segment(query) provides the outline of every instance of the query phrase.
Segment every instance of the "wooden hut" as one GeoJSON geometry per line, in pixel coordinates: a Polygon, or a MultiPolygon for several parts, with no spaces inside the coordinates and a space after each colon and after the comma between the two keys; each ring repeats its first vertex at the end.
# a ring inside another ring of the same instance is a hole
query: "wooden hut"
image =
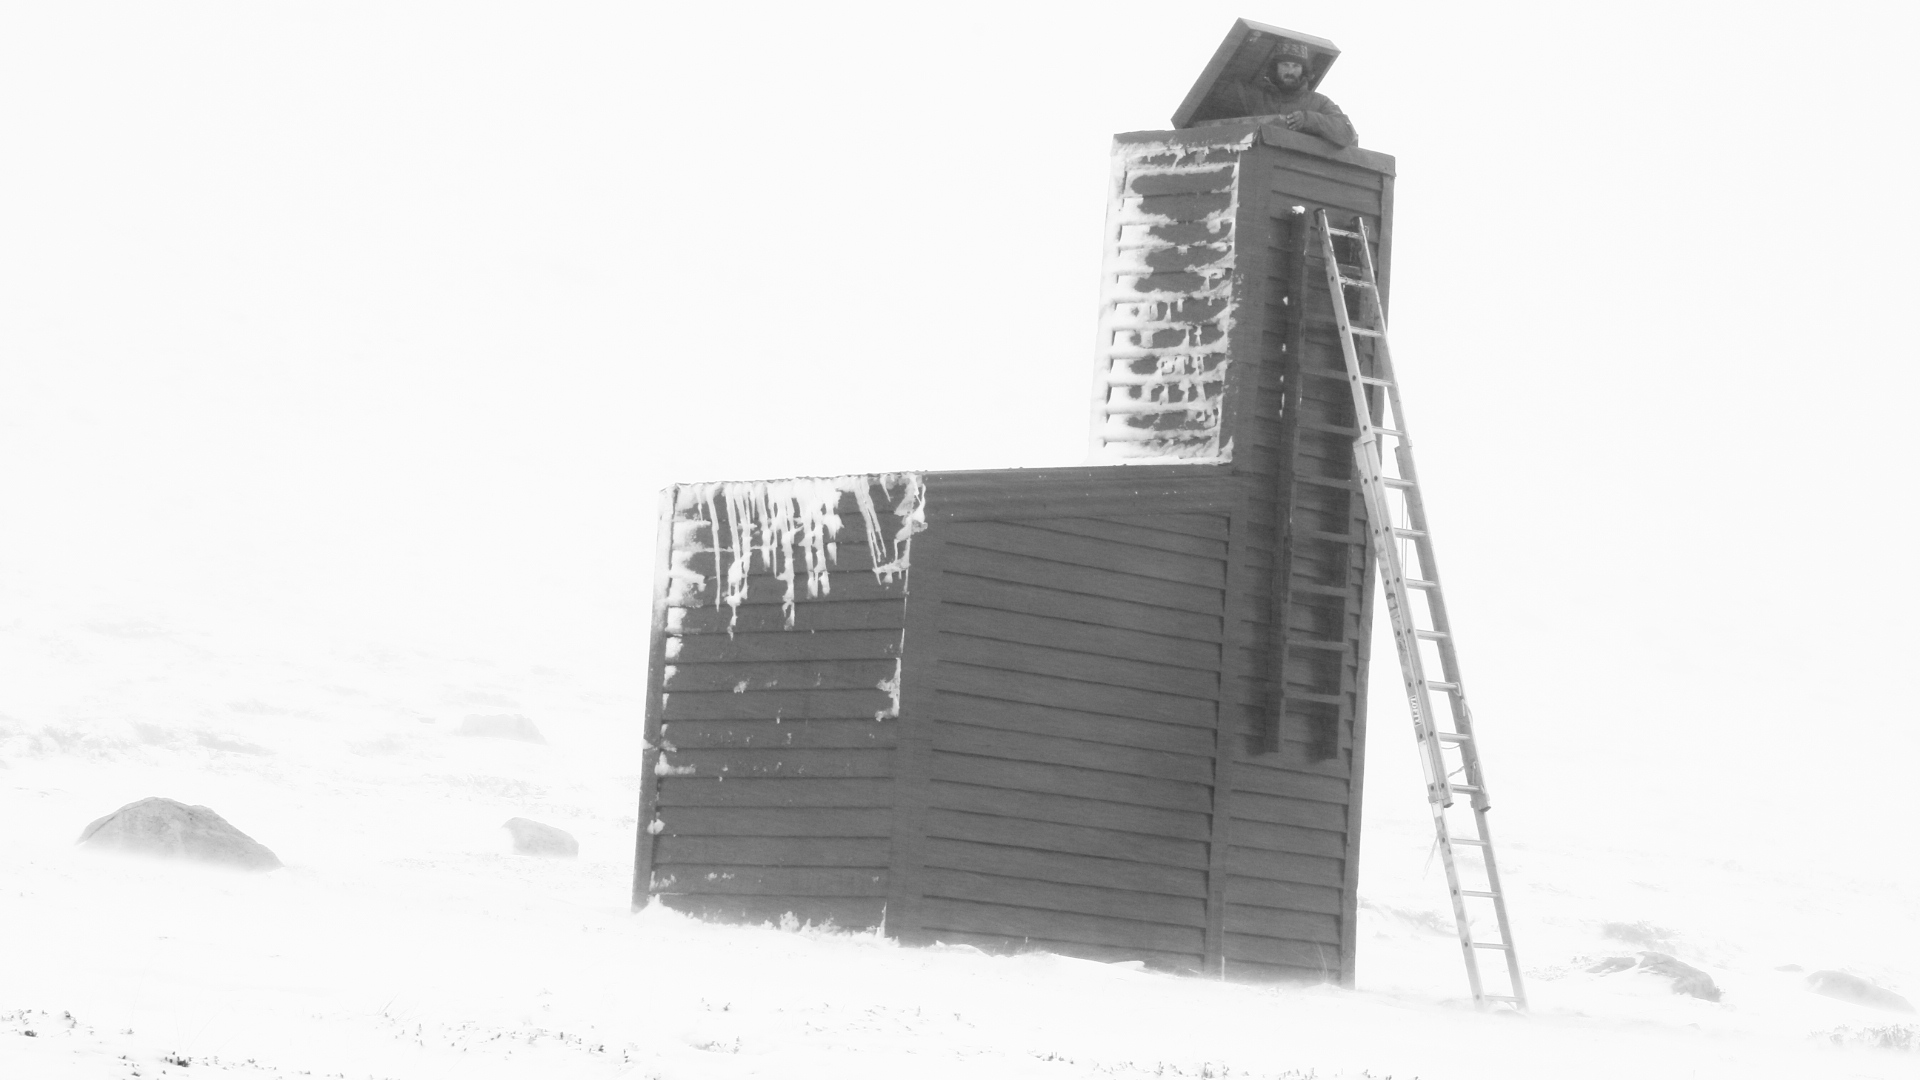
{"type": "Polygon", "coordinates": [[[1367,219],[1383,284],[1390,260],[1393,160],[1249,118],[1116,137],[1091,464],[1080,468],[882,475],[674,486],[663,500],[634,898],[713,916],[879,927],[901,940],[1036,949],[1242,978],[1351,980],[1372,571],[1352,459],[1353,419],[1312,213],[1367,219]]]}

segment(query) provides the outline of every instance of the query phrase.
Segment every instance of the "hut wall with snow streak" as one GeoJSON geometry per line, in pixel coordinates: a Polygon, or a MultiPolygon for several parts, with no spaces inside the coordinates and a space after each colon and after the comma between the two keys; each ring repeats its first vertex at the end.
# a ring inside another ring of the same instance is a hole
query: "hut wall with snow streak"
{"type": "Polygon", "coordinates": [[[1117,138],[1091,466],[684,486],[671,490],[663,517],[635,898],[730,919],[795,918],[885,930],[904,941],[1024,947],[1251,979],[1351,979],[1372,572],[1351,458],[1353,419],[1311,212],[1367,217],[1383,282],[1389,260],[1392,159],[1248,121],[1117,138]]]}

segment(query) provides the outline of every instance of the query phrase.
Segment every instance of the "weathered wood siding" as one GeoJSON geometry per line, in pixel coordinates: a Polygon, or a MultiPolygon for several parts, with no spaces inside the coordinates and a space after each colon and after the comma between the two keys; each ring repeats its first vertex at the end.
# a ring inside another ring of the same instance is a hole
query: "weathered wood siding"
{"type": "Polygon", "coordinates": [[[1214,470],[1175,467],[929,475],[929,529],[916,553],[917,571],[939,586],[915,594],[905,706],[909,725],[925,732],[923,817],[912,892],[897,928],[912,939],[1037,948],[1101,959],[1143,959],[1174,970],[1201,970],[1207,954],[1209,863],[1214,837],[1214,796],[1231,486],[1214,470]]]}
{"type": "Polygon", "coordinates": [[[1250,524],[1246,558],[1236,563],[1237,592],[1258,598],[1236,630],[1246,679],[1226,708],[1227,738],[1234,750],[1224,922],[1227,974],[1251,978],[1352,978],[1366,676],[1374,576],[1352,452],[1356,431],[1337,331],[1312,222],[1323,207],[1343,226],[1359,213],[1382,241],[1375,255],[1385,283],[1390,253],[1391,159],[1361,151],[1335,151],[1316,138],[1265,127],[1242,162],[1240,270],[1243,307],[1226,430],[1238,448],[1232,468],[1249,482],[1250,524]]]}
{"type": "MultiPolygon", "coordinates": [[[[829,593],[784,606],[775,564],[735,580],[715,557],[720,510],[682,493],[665,519],[647,775],[635,895],[713,914],[884,926],[900,939],[1036,948],[1256,979],[1351,979],[1372,570],[1352,461],[1354,421],[1311,217],[1322,206],[1375,228],[1383,283],[1390,249],[1392,159],[1245,123],[1121,137],[1095,425],[1096,457],[1159,463],[926,475],[916,511],[888,510],[899,491],[868,491],[881,519],[866,536],[907,535],[922,520],[907,569],[880,581],[863,568],[899,559],[901,549],[842,530],[829,593]],[[706,590],[731,580],[739,615],[706,590]]],[[[851,494],[836,509],[852,521],[851,494]]]]}
{"type": "MultiPolygon", "coordinates": [[[[784,915],[847,927],[877,926],[885,902],[893,820],[899,672],[907,586],[905,573],[877,576],[870,571],[898,556],[863,542],[863,510],[854,492],[838,492],[832,511],[853,527],[837,530],[823,595],[807,596],[806,552],[741,538],[752,503],[716,496],[726,484],[674,488],[668,495],[662,536],[666,543],[656,635],[657,690],[650,699],[642,839],[648,881],[636,884],[636,901],[650,893],[669,905],[713,915],[766,919],[784,915]],[[736,560],[744,560],[744,578],[733,576],[736,560]]],[[[885,542],[903,527],[894,503],[902,490],[870,483],[871,516],[885,542]]]]}

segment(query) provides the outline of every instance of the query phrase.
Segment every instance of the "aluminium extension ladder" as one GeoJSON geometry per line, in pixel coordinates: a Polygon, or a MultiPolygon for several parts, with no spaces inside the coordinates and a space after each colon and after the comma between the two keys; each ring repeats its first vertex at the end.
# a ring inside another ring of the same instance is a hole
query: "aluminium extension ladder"
{"type": "Polygon", "coordinates": [[[1488,827],[1489,802],[1442,592],[1386,334],[1386,320],[1375,275],[1370,240],[1364,219],[1357,217],[1351,230],[1333,228],[1324,209],[1317,214],[1326,277],[1338,326],[1358,429],[1354,450],[1366,503],[1371,541],[1378,563],[1427,784],[1427,791],[1472,994],[1478,1006],[1499,1003],[1525,1009],[1525,995],[1488,827]],[[1484,987],[1478,957],[1483,951],[1503,954],[1509,982],[1504,993],[1484,987]],[[1478,852],[1481,874],[1464,888],[1456,848],[1478,852]],[[1468,901],[1480,912],[1491,906],[1498,940],[1476,935],[1468,901]],[[1351,269],[1341,267],[1335,238],[1346,238],[1358,251],[1351,269]],[[1469,797],[1471,822],[1449,821],[1456,794],[1469,797]],[[1364,372],[1357,339],[1370,340],[1374,374],[1364,372]],[[1358,292],[1359,326],[1348,311],[1348,289],[1358,292]],[[1446,716],[1436,712],[1431,699],[1437,692],[1447,698],[1446,716]],[[1429,659],[1438,660],[1439,679],[1428,676],[1429,659]],[[1389,438],[1394,472],[1386,471],[1389,438]]]}

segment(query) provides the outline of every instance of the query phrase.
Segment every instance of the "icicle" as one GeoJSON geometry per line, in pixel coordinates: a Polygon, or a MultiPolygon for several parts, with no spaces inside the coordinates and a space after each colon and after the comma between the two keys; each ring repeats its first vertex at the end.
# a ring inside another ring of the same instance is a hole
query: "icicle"
{"type": "Polygon", "coordinates": [[[678,595],[697,595],[705,582],[691,565],[692,555],[710,549],[714,560],[714,605],[730,607],[729,634],[734,628],[756,565],[781,583],[784,626],[793,628],[802,577],[809,599],[831,594],[831,568],[839,560],[837,538],[846,526],[838,511],[845,497],[851,494],[860,514],[877,581],[890,584],[906,571],[911,536],[925,528],[923,478],[914,473],[841,477],[722,483],[688,486],[683,506],[695,512],[711,540],[710,548],[676,547],[670,565],[678,595]],[[889,537],[883,528],[871,488],[878,485],[887,499],[897,486],[902,493],[892,508],[902,525],[889,537]]]}

